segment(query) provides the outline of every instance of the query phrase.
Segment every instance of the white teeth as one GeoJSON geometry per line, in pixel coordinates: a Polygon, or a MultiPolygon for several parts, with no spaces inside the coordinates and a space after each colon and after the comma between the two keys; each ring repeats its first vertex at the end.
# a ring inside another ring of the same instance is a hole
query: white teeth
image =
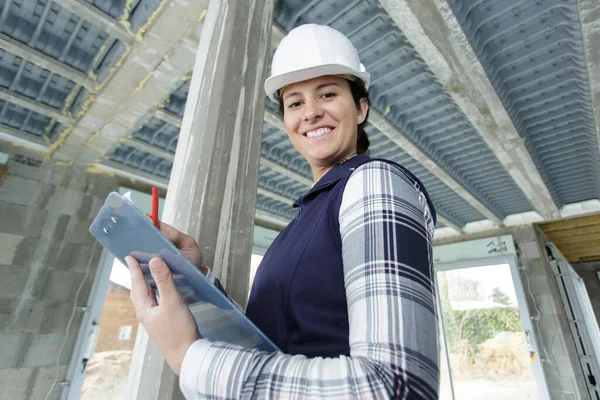
{"type": "Polygon", "coordinates": [[[307,137],[312,138],[321,136],[331,131],[333,129],[327,128],[319,128],[319,129],[312,131],[306,133],[307,137]]]}

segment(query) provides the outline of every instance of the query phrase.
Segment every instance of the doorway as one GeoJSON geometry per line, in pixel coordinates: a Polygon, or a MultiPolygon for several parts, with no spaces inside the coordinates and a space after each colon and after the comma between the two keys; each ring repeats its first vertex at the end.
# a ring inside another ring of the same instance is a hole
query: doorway
{"type": "Polygon", "coordinates": [[[514,256],[508,254],[504,256],[445,263],[435,262],[436,282],[440,315],[440,326],[441,352],[440,363],[441,383],[440,400],[549,399],[547,387],[540,363],[524,291],[514,256]]]}

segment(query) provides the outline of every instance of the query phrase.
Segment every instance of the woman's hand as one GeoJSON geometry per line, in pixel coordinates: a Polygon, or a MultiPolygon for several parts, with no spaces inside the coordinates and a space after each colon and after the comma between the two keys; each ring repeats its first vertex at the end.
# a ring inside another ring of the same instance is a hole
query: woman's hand
{"type": "MultiPolygon", "coordinates": [[[[146,283],[140,265],[135,258],[128,256],[126,260],[131,274],[132,286],[130,295],[135,309],[137,318],[157,346],[167,362],[176,374],[180,374],[181,366],[186,353],[192,343],[201,338],[195,320],[193,316],[176,289],[171,272],[162,259],[156,257],[151,260],[149,264],[150,271],[160,294],[160,302],[157,301],[156,293],[154,289],[146,283]]],[[[179,234],[181,233],[169,227],[179,234]]]]}
{"type": "MultiPolygon", "coordinates": [[[[207,275],[208,270],[203,263],[203,256],[197,243],[194,238],[179,231],[175,228],[161,221],[159,221],[158,229],[193,263],[204,275],[207,275]]],[[[146,215],[151,220],[152,220],[150,216],[146,215]]]]}

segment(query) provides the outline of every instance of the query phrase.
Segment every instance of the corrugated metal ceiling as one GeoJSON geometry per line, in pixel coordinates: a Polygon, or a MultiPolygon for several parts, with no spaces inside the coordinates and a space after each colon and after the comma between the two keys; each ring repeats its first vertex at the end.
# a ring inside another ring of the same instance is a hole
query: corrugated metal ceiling
{"type": "MultiPolygon", "coordinates": [[[[595,136],[576,0],[449,0],[450,4],[548,186],[558,205],[600,197],[598,144],[595,136]]],[[[498,217],[530,211],[534,208],[395,24],[375,0],[281,0],[276,3],[274,20],[286,30],[307,22],[328,24],[346,34],[353,42],[372,77],[371,100],[374,108],[498,217]]],[[[0,36],[15,40],[87,75],[99,84],[105,81],[112,68],[125,52],[125,45],[55,2],[44,0],[0,0],[0,36]]],[[[0,87],[47,105],[71,118],[77,118],[92,93],[75,83],[0,49],[0,87]]],[[[426,186],[440,214],[457,225],[484,219],[482,214],[371,124],[367,129],[372,142],[371,155],[398,161],[415,173],[426,186]]],[[[0,123],[53,142],[66,127],[48,117],[4,101],[0,101],[0,123]]],[[[310,168],[290,144],[286,133],[266,122],[263,131],[261,155],[310,179],[310,168]]],[[[125,0],[86,0],[116,21],[122,20],[133,34],[149,20],[160,0],[135,0],[128,5],[125,0]]],[[[116,145],[106,156],[112,160],[167,179],[173,166],[171,160],[141,150],[128,141],[116,145]]],[[[149,114],[131,131],[122,133],[173,154],[176,148],[178,127],[149,114]]],[[[258,185],[265,190],[293,200],[309,187],[261,165],[258,185]]],[[[189,84],[189,77],[165,99],[161,107],[177,119],[183,115],[189,84]]],[[[290,218],[296,213],[289,204],[259,194],[256,202],[259,209],[290,218]]],[[[267,100],[267,107],[276,112],[276,106],[267,100]]]]}
{"type": "Polygon", "coordinates": [[[479,0],[448,0],[451,6],[519,133],[525,140],[525,144],[553,197],[558,206],[600,197],[600,160],[583,45],[578,5],[577,0],[505,0],[501,1],[479,0]]]}

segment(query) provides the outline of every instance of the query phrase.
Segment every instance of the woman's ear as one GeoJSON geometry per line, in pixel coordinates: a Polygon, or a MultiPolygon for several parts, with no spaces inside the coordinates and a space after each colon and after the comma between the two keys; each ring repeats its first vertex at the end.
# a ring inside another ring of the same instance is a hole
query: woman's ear
{"type": "Polygon", "coordinates": [[[358,110],[358,116],[357,123],[358,125],[362,124],[365,120],[366,119],[369,108],[369,103],[366,98],[361,98],[360,101],[360,107],[358,110]]]}

